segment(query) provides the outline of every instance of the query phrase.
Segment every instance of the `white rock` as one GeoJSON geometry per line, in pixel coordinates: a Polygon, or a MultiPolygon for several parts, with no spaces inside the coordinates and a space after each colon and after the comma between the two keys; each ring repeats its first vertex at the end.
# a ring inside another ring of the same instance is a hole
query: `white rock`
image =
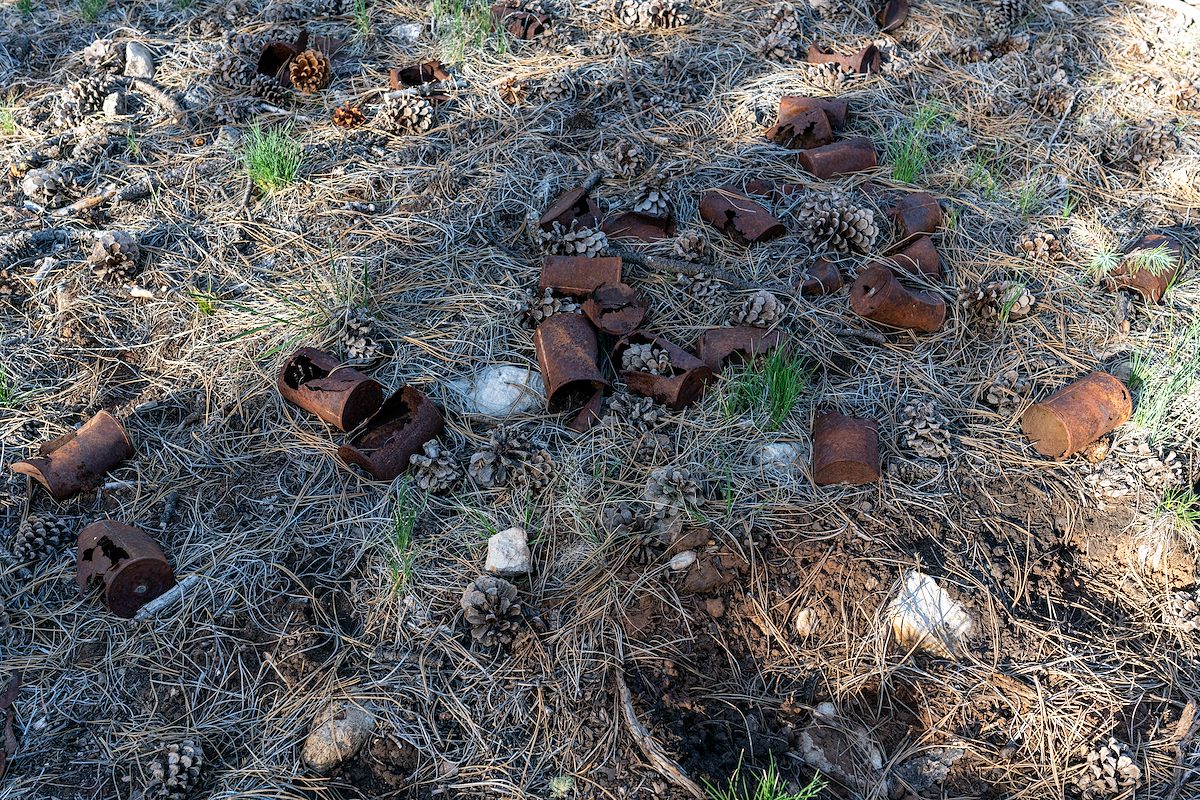
{"type": "Polygon", "coordinates": [[[542,404],[544,400],[544,385],[540,374],[527,368],[508,365],[494,365],[485,368],[468,380],[455,381],[450,385],[465,397],[468,412],[497,417],[511,416],[526,412],[542,404]]]}
{"type": "Polygon", "coordinates": [[[817,614],[810,608],[803,608],[796,612],[793,622],[796,631],[799,636],[806,637],[815,633],[819,626],[819,619],[817,614]]]}
{"type": "Polygon", "coordinates": [[[1046,8],[1053,13],[1060,14],[1066,16],[1074,16],[1074,12],[1061,0],[1054,0],[1047,4],[1046,8]]]}
{"type": "Polygon", "coordinates": [[[691,550],[680,552],[670,559],[669,564],[670,569],[677,571],[685,570],[697,561],[697,554],[691,550]]]}
{"type": "Polygon", "coordinates": [[[332,701],[317,716],[302,748],[302,759],[312,769],[319,772],[327,772],[355,755],[366,743],[375,730],[375,719],[372,714],[360,706],[347,702],[332,701]]]}
{"type": "Polygon", "coordinates": [[[109,93],[103,100],[102,110],[105,117],[111,119],[119,117],[126,114],[127,105],[126,98],[126,93],[122,91],[109,93]]]}
{"type": "Polygon", "coordinates": [[[391,38],[400,42],[410,44],[416,42],[421,36],[424,30],[424,26],[419,23],[402,23],[393,27],[390,32],[391,38]]]}
{"type": "Polygon", "coordinates": [[[518,527],[513,527],[489,537],[485,571],[504,577],[515,577],[529,574],[531,567],[531,555],[525,529],[518,527]]]}
{"type": "Polygon", "coordinates": [[[903,647],[924,649],[948,657],[961,650],[973,628],[973,621],[965,607],[943,590],[932,577],[915,570],[908,573],[899,592],[886,609],[885,616],[897,640],[903,647]]]}
{"type": "Polygon", "coordinates": [[[144,45],[137,42],[130,42],[126,45],[124,75],[134,78],[153,79],[155,71],[155,62],[152,52],[144,45]]]}
{"type": "Polygon", "coordinates": [[[802,450],[799,445],[789,442],[771,442],[762,445],[756,457],[757,462],[760,466],[779,469],[789,469],[793,467],[800,461],[802,450]]]}

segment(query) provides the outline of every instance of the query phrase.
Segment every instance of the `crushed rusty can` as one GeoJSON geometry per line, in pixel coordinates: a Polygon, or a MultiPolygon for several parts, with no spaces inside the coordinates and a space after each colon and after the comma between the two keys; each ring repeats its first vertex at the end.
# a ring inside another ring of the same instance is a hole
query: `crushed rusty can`
{"type": "Polygon", "coordinates": [[[751,326],[736,326],[730,327],[708,329],[701,335],[697,347],[697,355],[715,373],[719,373],[728,363],[743,363],[769,353],[779,347],[784,342],[784,333],[778,329],[772,330],[751,326]]]}
{"type": "Polygon", "coordinates": [[[633,211],[628,211],[608,216],[601,225],[601,230],[611,239],[633,239],[643,242],[651,243],[672,237],[675,232],[675,222],[669,213],[663,216],[633,211]]]}
{"type": "Polygon", "coordinates": [[[1117,267],[1105,277],[1105,281],[1110,289],[1126,289],[1136,292],[1147,303],[1159,303],[1175,279],[1182,266],[1182,248],[1177,240],[1159,233],[1152,233],[1141,237],[1129,247],[1117,267]],[[1162,254],[1155,264],[1145,256],[1151,252],[1162,254]]]}
{"type": "Polygon", "coordinates": [[[940,256],[931,237],[927,235],[919,235],[904,247],[888,255],[887,258],[902,271],[912,275],[919,275],[938,280],[943,280],[944,276],[940,256]]]}
{"type": "Polygon", "coordinates": [[[812,437],[813,457],[813,480],[816,485],[829,485],[840,484],[861,485],[878,482],[881,476],[878,449],[878,422],[872,419],[847,416],[833,412],[819,414],[814,420],[812,437]]]}
{"type": "Polygon", "coordinates": [[[811,108],[800,110],[784,115],[781,102],[781,111],[776,123],[764,133],[766,137],[777,144],[790,149],[805,149],[827,145],[833,141],[833,130],[827,114],[819,108],[811,108]]]}
{"type": "Polygon", "coordinates": [[[911,291],[900,283],[890,269],[879,263],[874,263],[863,269],[850,290],[850,305],[855,314],[868,320],[895,328],[915,330],[930,333],[939,330],[945,321],[946,307],[944,300],[932,292],[924,291],[911,291]]]}
{"type": "Polygon", "coordinates": [[[583,304],[583,312],[600,331],[611,336],[621,337],[633,332],[640,327],[647,315],[648,305],[644,296],[629,285],[617,282],[604,284],[596,288],[583,304]]]}
{"type": "Polygon", "coordinates": [[[149,536],[137,528],[109,519],[90,524],[79,533],[77,541],[76,582],[81,594],[102,585],[104,603],[111,612],[123,618],[132,618],[141,607],[171,589],[176,583],[174,573],[159,545],[149,536]]]}
{"type": "Polygon", "coordinates": [[[1127,421],[1132,414],[1132,400],[1129,390],[1119,379],[1108,373],[1097,371],[1080,380],[1059,389],[1045,400],[1029,407],[1022,416],[1021,428],[1039,454],[1060,460],[1078,452],[1127,421]]]}
{"type": "Polygon", "coordinates": [[[614,347],[612,354],[614,364],[620,365],[625,351],[632,344],[652,345],[662,348],[669,357],[671,369],[669,374],[661,375],[638,371],[620,370],[621,377],[625,380],[631,392],[643,396],[650,397],[674,410],[680,410],[696,401],[714,376],[710,367],[697,357],[662,338],[648,333],[639,331],[622,338],[614,347]]]}
{"type": "Polygon", "coordinates": [[[901,237],[905,239],[923,234],[933,234],[942,224],[943,214],[937,199],[931,194],[924,192],[913,192],[905,195],[888,210],[888,215],[895,223],[901,237]]]}
{"type": "Polygon", "coordinates": [[[844,283],[841,273],[837,265],[824,258],[817,258],[808,268],[797,283],[794,289],[802,295],[809,296],[830,294],[836,292],[842,288],[844,283]]]}
{"type": "Polygon", "coordinates": [[[717,230],[738,240],[748,243],[769,241],[783,236],[786,232],[784,225],[760,204],[729,186],[704,191],[700,206],[701,217],[717,230]]]}
{"type": "Polygon", "coordinates": [[[602,211],[597,203],[590,197],[586,188],[580,186],[562,193],[538,221],[540,229],[551,232],[556,224],[568,231],[583,228],[598,228],[601,222],[602,211]]]}
{"type": "Polygon", "coordinates": [[[815,64],[824,64],[828,63],[837,65],[842,71],[861,74],[878,73],[881,63],[881,54],[878,47],[873,44],[867,45],[858,51],[848,54],[839,53],[829,48],[814,44],[809,45],[806,56],[807,62],[815,64]]]}
{"type": "Polygon", "coordinates": [[[98,487],[107,472],[132,456],[134,452],[132,443],[121,423],[107,411],[101,411],[75,431],[40,445],[38,455],[17,461],[9,466],[13,472],[30,476],[44,487],[54,499],[60,502],[69,499],[82,491],[98,487]]]}
{"type": "Polygon", "coordinates": [[[411,456],[423,451],[424,444],[440,435],[444,429],[444,420],[438,407],[416,388],[409,386],[402,386],[390,396],[352,439],[339,447],[338,454],[348,464],[357,465],[377,481],[390,481],[408,470],[411,456]]]}
{"type": "Polygon", "coordinates": [[[324,421],[345,432],[353,429],[378,411],[383,402],[384,390],[379,382],[352,367],[343,366],[337,358],[320,350],[306,347],[298,350],[282,365],[277,377],[277,388],[285,400],[314,414],[324,421]]]}
{"type": "Polygon", "coordinates": [[[600,286],[609,283],[620,283],[622,279],[622,260],[618,257],[608,257],[590,258],[583,256],[570,256],[553,255],[544,257],[539,280],[539,291],[543,292],[549,289],[563,294],[580,297],[588,295],[600,286]]]}

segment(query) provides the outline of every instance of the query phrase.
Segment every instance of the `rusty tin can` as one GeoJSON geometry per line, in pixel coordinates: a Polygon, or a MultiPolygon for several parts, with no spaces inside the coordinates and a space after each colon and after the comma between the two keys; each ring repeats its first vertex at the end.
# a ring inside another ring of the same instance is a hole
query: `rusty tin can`
{"type": "Polygon", "coordinates": [[[444,429],[444,420],[437,406],[418,390],[409,386],[403,386],[391,395],[367,422],[363,430],[351,440],[339,447],[338,454],[346,463],[358,465],[377,481],[390,481],[409,469],[411,456],[422,451],[425,443],[441,434],[444,429]]]}
{"type": "Polygon", "coordinates": [[[816,485],[850,484],[859,485],[878,482],[881,478],[878,448],[878,421],[871,419],[847,416],[833,412],[818,414],[814,421],[812,437],[813,457],[813,480],[816,485]]]}
{"type": "Polygon", "coordinates": [[[546,256],[543,260],[539,281],[539,291],[543,292],[547,289],[574,296],[583,296],[589,294],[604,283],[620,283],[622,279],[622,260],[618,257],[589,258],[582,256],[546,256]]]}
{"type": "Polygon", "coordinates": [[[888,255],[888,259],[903,271],[913,275],[921,275],[943,281],[944,277],[940,256],[931,237],[927,235],[920,235],[900,250],[888,255]]]}
{"type": "Polygon", "coordinates": [[[907,19],[910,9],[909,0],[886,0],[877,11],[875,18],[882,32],[890,32],[900,27],[907,19]]]}
{"type": "Polygon", "coordinates": [[[776,124],[765,132],[766,137],[779,145],[792,149],[805,149],[827,145],[833,141],[833,131],[827,114],[819,108],[810,108],[789,113],[785,116],[781,104],[781,110],[776,124]]]}
{"type": "Polygon", "coordinates": [[[829,48],[814,44],[810,44],[807,51],[806,59],[809,63],[818,64],[830,63],[835,64],[844,71],[862,74],[871,74],[879,71],[881,62],[881,55],[878,47],[872,43],[854,53],[848,54],[838,53],[829,48]]]}
{"type": "Polygon", "coordinates": [[[942,225],[943,215],[939,203],[933,195],[923,192],[908,193],[895,203],[887,212],[889,217],[894,220],[902,239],[935,232],[942,225]]]}
{"type": "Polygon", "coordinates": [[[825,179],[870,169],[877,166],[877,156],[871,140],[865,137],[854,137],[823,146],[801,151],[797,157],[802,167],[817,178],[825,179]]]}
{"type": "Polygon", "coordinates": [[[700,212],[703,219],[719,231],[739,240],[749,243],[770,241],[784,235],[786,231],[785,226],[760,204],[729,187],[705,190],[700,205],[700,212]]]}
{"type": "Polygon", "coordinates": [[[660,347],[668,354],[671,365],[671,375],[661,375],[625,370],[619,372],[631,391],[638,395],[650,397],[674,410],[679,410],[693,403],[703,392],[706,386],[713,379],[713,371],[702,360],[660,337],[643,332],[636,332],[621,339],[615,346],[612,353],[614,364],[621,364],[624,351],[632,344],[648,344],[660,347]]]}
{"type": "Polygon", "coordinates": [[[82,594],[97,586],[102,586],[105,606],[113,613],[124,618],[131,618],[144,605],[173,587],[176,582],[173,571],[159,545],[149,536],[136,528],[107,518],[89,525],[78,534],[76,582],[82,594]]]}
{"type": "Polygon", "coordinates": [[[844,283],[841,273],[836,264],[823,258],[817,258],[797,283],[796,288],[802,295],[824,295],[833,293],[841,289],[844,283]]]}
{"type": "Polygon", "coordinates": [[[588,319],[578,314],[559,313],[551,316],[542,322],[535,331],[534,340],[537,357],[546,389],[548,411],[558,413],[577,408],[582,408],[567,426],[571,429],[581,432],[591,427],[598,419],[604,393],[609,387],[599,368],[599,350],[597,332],[588,319]]]}
{"type": "Polygon", "coordinates": [[[44,487],[56,501],[64,501],[85,490],[94,488],[100,484],[104,474],[132,456],[134,452],[132,443],[120,422],[106,411],[101,411],[75,431],[40,445],[38,455],[17,461],[9,466],[13,472],[30,476],[44,487]]]}
{"type": "Polygon", "coordinates": [[[632,287],[623,283],[609,283],[596,288],[583,304],[583,312],[600,331],[611,336],[624,336],[636,330],[645,319],[648,308],[644,297],[632,287]]]}
{"type": "Polygon", "coordinates": [[[675,223],[669,214],[661,216],[632,211],[627,211],[607,217],[601,225],[601,230],[609,237],[615,239],[625,238],[638,240],[644,242],[655,242],[673,236],[675,231],[675,223]]]}
{"type": "Polygon", "coordinates": [[[742,363],[758,356],[766,354],[779,347],[784,342],[784,335],[782,331],[749,326],[735,326],[737,327],[714,328],[706,330],[700,337],[697,347],[697,355],[715,373],[720,372],[727,363],[742,363]]]}
{"type": "Polygon", "coordinates": [[[353,429],[379,410],[384,398],[384,389],[380,383],[356,369],[342,365],[336,357],[319,350],[306,347],[298,350],[282,365],[277,377],[277,388],[285,400],[314,414],[324,421],[344,431],[353,429]]]}
{"type": "Polygon", "coordinates": [[[1152,233],[1143,236],[1128,248],[1121,262],[1105,279],[1110,289],[1126,289],[1136,292],[1148,303],[1159,303],[1174,280],[1182,265],[1182,248],[1177,240],[1159,233],[1152,233]],[[1170,263],[1157,265],[1148,264],[1143,254],[1157,250],[1163,251],[1170,263]]]}
{"type": "Polygon", "coordinates": [[[550,232],[556,223],[566,230],[572,230],[580,228],[595,228],[599,226],[602,214],[600,207],[588,194],[588,190],[581,186],[561,194],[539,220],[539,226],[545,231],[550,232]]]}
{"type": "Polygon", "coordinates": [[[1024,433],[1039,453],[1057,460],[1063,459],[1079,451],[1127,421],[1132,414],[1132,400],[1128,388],[1118,379],[1110,374],[1097,371],[1056,391],[1045,400],[1029,407],[1022,416],[1021,425],[1024,433]]]}
{"type": "Polygon", "coordinates": [[[929,333],[937,331],[944,323],[946,312],[945,302],[933,292],[911,291],[900,283],[890,269],[876,262],[862,270],[851,288],[850,299],[851,308],[860,317],[892,327],[916,330],[929,333]]]}
{"type": "Polygon", "coordinates": [[[778,115],[781,121],[790,117],[809,111],[817,110],[823,112],[826,116],[830,126],[835,131],[844,128],[848,115],[848,101],[837,97],[784,96],[780,99],[778,115]]]}

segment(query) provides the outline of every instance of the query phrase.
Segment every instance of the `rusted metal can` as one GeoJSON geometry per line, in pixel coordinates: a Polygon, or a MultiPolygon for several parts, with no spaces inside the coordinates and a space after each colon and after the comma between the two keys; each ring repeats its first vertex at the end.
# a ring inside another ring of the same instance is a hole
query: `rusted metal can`
{"type": "Polygon", "coordinates": [[[77,430],[39,446],[39,455],[17,461],[9,466],[13,472],[30,476],[44,487],[56,501],[64,501],[85,490],[94,488],[100,484],[104,474],[133,455],[133,445],[121,423],[106,411],[100,411],[77,430]]]}
{"type": "Polygon", "coordinates": [[[803,295],[824,295],[833,293],[841,289],[844,283],[841,273],[837,265],[823,258],[817,258],[807,270],[795,288],[803,295]]]}
{"type": "Polygon", "coordinates": [[[660,337],[643,332],[636,332],[621,339],[614,348],[612,355],[614,364],[621,364],[624,351],[632,344],[650,344],[661,348],[670,356],[671,374],[661,375],[625,370],[619,371],[632,393],[651,398],[675,410],[679,410],[693,403],[703,392],[706,386],[713,379],[713,371],[702,360],[660,337]]]}
{"type": "Polygon", "coordinates": [[[543,260],[539,281],[539,291],[543,292],[547,289],[574,296],[586,296],[602,285],[608,283],[620,283],[622,279],[622,260],[618,257],[589,258],[581,256],[546,256],[543,260]]]}
{"type": "Polygon", "coordinates": [[[597,228],[600,224],[602,213],[600,207],[590,197],[586,188],[580,186],[566,192],[559,196],[539,220],[539,226],[547,232],[551,231],[556,223],[566,230],[574,230],[580,228],[597,228]]]}
{"type": "Polygon", "coordinates": [[[933,292],[911,291],[900,283],[890,269],[876,262],[862,270],[851,288],[850,299],[851,308],[859,316],[869,320],[896,328],[910,329],[931,333],[940,329],[945,320],[946,310],[945,302],[933,292]]]}
{"type": "Polygon", "coordinates": [[[609,283],[596,288],[583,304],[583,312],[600,331],[611,336],[624,336],[636,330],[645,319],[648,308],[644,297],[632,287],[623,283],[609,283]]]}
{"type": "Polygon", "coordinates": [[[105,606],[113,613],[124,618],[131,618],[144,605],[173,587],[176,582],[174,574],[162,550],[152,538],[136,528],[107,518],[89,525],[78,534],[76,580],[81,593],[102,585],[105,606]]]}
{"type": "Polygon", "coordinates": [[[338,454],[346,463],[358,465],[377,481],[390,481],[409,469],[411,456],[422,451],[425,443],[441,434],[444,429],[444,420],[437,406],[418,390],[409,386],[403,386],[391,395],[366,423],[365,428],[350,441],[339,447],[338,454]]]}
{"type": "Polygon", "coordinates": [[[570,429],[582,432],[592,426],[598,419],[604,394],[610,386],[599,369],[599,350],[597,332],[588,319],[578,314],[559,313],[551,316],[542,322],[535,331],[534,340],[537,356],[546,391],[548,411],[558,413],[577,408],[581,409],[568,425],[570,429]]]}
{"type": "Polygon", "coordinates": [[[903,271],[913,275],[922,275],[940,280],[944,279],[940,257],[932,238],[927,235],[919,235],[906,246],[888,256],[889,260],[895,263],[897,267],[903,271]]]}
{"type": "Polygon", "coordinates": [[[749,243],[770,241],[784,235],[786,231],[785,226],[760,204],[730,187],[705,190],[700,205],[700,212],[703,219],[719,231],[741,241],[749,243]]]}
{"type": "Polygon", "coordinates": [[[780,121],[810,111],[815,110],[823,112],[826,116],[830,126],[835,131],[844,128],[848,115],[848,101],[837,97],[784,96],[780,99],[778,116],[780,121]]]}
{"type": "Polygon", "coordinates": [[[847,416],[833,412],[818,414],[814,421],[812,437],[813,457],[813,480],[816,485],[850,484],[861,485],[879,481],[881,476],[878,449],[878,422],[872,419],[847,416]]]}
{"type": "Polygon", "coordinates": [[[871,140],[865,137],[854,137],[820,147],[800,151],[797,157],[802,167],[817,178],[825,179],[870,169],[877,166],[877,156],[871,140]]]}
{"type": "Polygon", "coordinates": [[[380,383],[356,369],[343,365],[336,357],[319,350],[306,347],[298,350],[282,365],[277,377],[277,388],[285,400],[314,414],[324,421],[344,431],[353,429],[379,410],[384,398],[384,389],[380,383]]]}
{"type": "Polygon", "coordinates": [[[1132,412],[1132,400],[1129,390],[1120,380],[1108,373],[1097,371],[1080,380],[1059,389],[1045,400],[1029,407],[1022,416],[1021,427],[1037,452],[1058,460],[1063,459],[1083,449],[1128,420],[1132,412]]]}
{"type": "Polygon", "coordinates": [[[653,242],[674,236],[675,224],[670,215],[660,216],[632,211],[627,211],[607,217],[600,227],[608,237],[613,239],[630,238],[645,242],[653,242]]]}
{"type": "Polygon", "coordinates": [[[735,326],[737,327],[714,328],[706,330],[700,337],[697,347],[697,355],[715,373],[719,373],[727,363],[741,363],[769,353],[780,346],[784,340],[784,333],[778,329],[772,330],[751,326],[735,326]]]}
{"type": "Polygon", "coordinates": [[[881,55],[877,46],[873,44],[868,45],[855,53],[847,54],[838,53],[829,48],[814,44],[810,44],[807,51],[806,59],[809,63],[818,64],[830,63],[835,64],[844,71],[862,74],[871,74],[879,71],[881,62],[881,55]]]}
{"type": "Polygon", "coordinates": [[[890,32],[900,27],[907,19],[910,9],[909,0],[886,0],[876,13],[875,18],[882,32],[890,32]]]}
{"type": "Polygon", "coordinates": [[[777,144],[792,149],[807,149],[826,145],[833,141],[833,131],[827,114],[819,108],[811,108],[795,111],[784,116],[781,102],[781,111],[776,124],[765,132],[766,137],[777,144]]]}
{"type": "Polygon", "coordinates": [[[522,40],[533,40],[543,33],[550,19],[548,15],[533,12],[512,7],[501,2],[490,7],[493,22],[500,24],[516,38],[522,40]]]}
{"type": "Polygon", "coordinates": [[[1127,289],[1137,293],[1148,303],[1159,303],[1175,279],[1182,265],[1182,250],[1178,241],[1163,234],[1152,233],[1143,236],[1130,246],[1117,268],[1106,276],[1106,283],[1112,290],[1127,289]],[[1158,250],[1163,251],[1164,258],[1158,263],[1148,263],[1145,253],[1158,250]]]}
{"type": "Polygon", "coordinates": [[[942,225],[943,215],[939,203],[933,195],[923,192],[908,193],[895,203],[888,211],[889,217],[893,219],[902,238],[906,238],[935,232],[942,225]]]}

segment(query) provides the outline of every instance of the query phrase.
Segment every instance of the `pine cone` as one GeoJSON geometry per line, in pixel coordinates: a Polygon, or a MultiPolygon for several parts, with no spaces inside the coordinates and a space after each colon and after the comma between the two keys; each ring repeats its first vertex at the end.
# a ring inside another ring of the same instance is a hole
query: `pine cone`
{"type": "Polygon", "coordinates": [[[377,127],[396,135],[417,135],[427,133],[434,125],[434,112],[432,104],[424,98],[416,95],[401,95],[396,97],[389,98],[380,104],[375,117],[377,127]]]}
{"type": "Polygon", "coordinates": [[[1173,84],[1167,87],[1167,91],[1174,106],[1180,110],[1195,111],[1200,110],[1200,80],[1186,79],[1177,79],[1173,84]]]}
{"type": "Polygon", "coordinates": [[[61,519],[46,519],[31,515],[22,520],[7,546],[18,564],[28,564],[53,558],[64,550],[75,538],[74,521],[61,519]]]}
{"type": "Polygon", "coordinates": [[[1129,130],[1124,138],[1124,160],[1134,167],[1145,168],[1153,168],[1180,151],[1180,142],[1173,124],[1148,122],[1129,130]]]}
{"type": "Polygon", "coordinates": [[[795,41],[791,36],[775,31],[767,33],[760,41],[759,54],[765,59],[781,62],[788,62],[796,59],[799,52],[795,41]]]}
{"type": "Polygon", "coordinates": [[[840,0],[808,0],[808,4],[813,14],[822,20],[827,21],[833,21],[843,16],[848,12],[845,3],[840,0]]]}
{"type": "Polygon", "coordinates": [[[802,28],[799,12],[793,4],[785,0],[781,2],[776,2],[772,7],[769,14],[771,22],[771,32],[788,37],[794,37],[801,34],[802,28]]]}
{"type": "Polygon", "coordinates": [[[546,488],[553,476],[553,462],[548,452],[543,448],[536,449],[524,434],[509,428],[499,428],[492,433],[486,446],[472,455],[469,460],[468,474],[481,487],[488,488],[515,484],[528,486],[534,489],[546,488]]]}
{"type": "Polygon", "coordinates": [[[1065,114],[1073,96],[1073,89],[1063,69],[1051,66],[1037,70],[1031,82],[1026,99],[1030,106],[1049,117],[1060,117],[1065,114]]]}
{"type": "Polygon", "coordinates": [[[348,102],[338,107],[336,107],[332,115],[332,123],[339,128],[348,129],[356,128],[366,123],[366,116],[359,106],[348,102]]]}
{"type": "Polygon", "coordinates": [[[809,244],[818,249],[831,249],[841,253],[852,252],[867,252],[874,245],[879,233],[873,212],[870,208],[853,206],[848,197],[839,193],[817,194],[803,201],[796,212],[799,222],[806,227],[802,234],[809,244]]]}
{"type": "Polygon", "coordinates": [[[701,502],[700,489],[688,470],[671,467],[667,467],[651,471],[644,490],[644,497],[650,504],[654,521],[654,527],[661,537],[677,531],[682,521],[680,517],[692,509],[698,508],[701,502]]]}
{"type": "Polygon", "coordinates": [[[424,491],[435,494],[441,493],[451,488],[462,479],[462,470],[451,452],[446,451],[436,438],[425,443],[423,447],[423,454],[413,454],[410,458],[410,463],[413,469],[417,486],[424,491]]]}
{"type": "Polygon", "coordinates": [[[673,244],[673,254],[680,259],[693,262],[706,262],[711,255],[708,241],[703,235],[695,231],[690,231],[677,237],[673,244]]]}
{"type": "Polygon", "coordinates": [[[464,590],[460,604],[470,629],[472,640],[488,648],[504,647],[511,643],[517,632],[517,627],[522,617],[522,609],[515,586],[502,578],[483,574],[464,590]]]}
{"type": "Polygon", "coordinates": [[[1017,254],[1029,260],[1047,263],[1061,261],[1063,257],[1062,244],[1053,233],[1044,231],[1029,232],[1018,240],[1015,247],[1017,254]]]}
{"type": "Polygon", "coordinates": [[[498,88],[498,93],[502,102],[510,106],[516,106],[521,104],[526,98],[528,94],[528,90],[524,83],[515,77],[509,76],[502,81],[498,88]]]}
{"type": "Polygon", "coordinates": [[[965,64],[976,63],[993,60],[995,56],[991,49],[979,42],[968,42],[957,45],[946,52],[947,57],[958,63],[965,64]]]}
{"type": "Polygon", "coordinates": [[[723,283],[702,273],[697,273],[694,277],[678,273],[676,277],[675,286],[681,289],[687,297],[697,305],[707,308],[725,302],[727,292],[723,283]]]}
{"type": "Polygon", "coordinates": [[[375,338],[375,320],[363,309],[347,309],[337,325],[341,346],[349,360],[370,360],[380,357],[380,348],[375,338]]]}
{"type": "Polygon", "coordinates": [[[244,87],[250,84],[254,76],[254,64],[240,54],[229,52],[224,52],[215,59],[212,70],[213,77],[221,85],[232,88],[244,87]]]}
{"type": "Polygon", "coordinates": [[[646,165],[646,157],[641,148],[634,143],[621,141],[616,144],[607,160],[610,171],[617,175],[625,177],[630,177],[644,169],[646,165]]]}
{"type": "Polygon", "coordinates": [[[191,740],[168,746],[147,765],[147,769],[152,779],[145,796],[149,798],[162,798],[166,800],[184,800],[198,788],[204,765],[204,754],[201,746],[191,740]]]}
{"type": "Polygon", "coordinates": [[[562,101],[568,101],[574,98],[576,90],[574,78],[570,72],[562,71],[548,76],[539,84],[537,92],[538,96],[543,102],[552,104],[562,101]]]}
{"type": "Polygon", "coordinates": [[[985,395],[985,402],[1003,412],[1011,412],[1017,408],[1030,391],[1031,385],[1015,368],[996,376],[985,395]]]}
{"type": "Polygon", "coordinates": [[[547,288],[540,296],[530,290],[526,290],[520,314],[522,323],[528,328],[535,328],[543,321],[556,313],[582,313],[581,306],[570,297],[556,297],[551,288],[547,288]]]}
{"type": "Polygon", "coordinates": [[[548,241],[551,254],[576,255],[592,258],[602,256],[608,249],[608,241],[606,235],[598,229],[580,228],[581,229],[561,233],[561,229],[556,230],[557,236],[548,241]]]}
{"type": "Polygon", "coordinates": [[[1028,7],[1027,0],[988,0],[984,8],[984,29],[990,36],[992,41],[1000,39],[1013,30],[1025,17],[1028,13],[1028,7]]]}
{"type": "Polygon", "coordinates": [[[780,301],[776,296],[765,290],[759,290],[744,300],[741,306],[730,317],[731,325],[751,325],[757,327],[769,327],[774,324],[782,317],[783,311],[780,301]]]}
{"type": "Polygon", "coordinates": [[[323,52],[311,49],[300,53],[289,62],[289,73],[293,86],[303,94],[312,94],[320,91],[328,87],[332,79],[331,61],[323,52]]]}
{"type": "Polygon", "coordinates": [[[13,300],[24,296],[24,290],[22,282],[15,273],[6,268],[0,268],[0,301],[9,300],[13,300]]]}
{"type": "Polygon", "coordinates": [[[1174,593],[1169,603],[1169,610],[1170,620],[1185,633],[1189,633],[1200,630],[1200,588],[1174,593]]]}
{"type": "Polygon", "coordinates": [[[62,172],[57,166],[48,166],[43,168],[31,169],[22,178],[21,187],[23,192],[30,200],[43,206],[52,208],[60,206],[67,202],[67,181],[62,172]]]}
{"type": "Polygon", "coordinates": [[[298,0],[294,2],[275,3],[268,6],[264,13],[267,20],[273,22],[296,21],[344,15],[352,4],[345,0],[298,0]]]}
{"type": "Polygon", "coordinates": [[[121,72],[124,67],[124,46],[115,44],[111,39],[96,39],[82,51],[85,65],[94,72],[103,72],[114,74],[121,72]]]}
{"type": "Polygon", "coordinates": [[[902,433],[902,443],[907,448],[926,458],[946,458],[950,453],[948,422],[932,401],[920,401],[906,406],[902,412],[899,426],[902,433]]]}
{"type": "Polygon", "coordinates": [[[1030,313],[1035,302],[1035,297],[1025,284],[1015,281],[1005,281],[986,282],[974,289],[966,289],[960,296],[960,303],[977,316],[986,320],[998,319],[1005,321],[1024,318],[1030,313]]]}
{"type": "Polygon", "coordinates": [[[643,30],[658,28],[673,28],[687,24],[689,14],[686,5],[680,0],[615,0],[612,4],[612,14],[619,23],[628,27],[643,30]]]}
{"type": "Polygon", "coordinates": [[[668,375],[671,371],[671,364],[669,354],[662,348],[653,344],[641,344],[635,343],[629,345],[622,354],[622,370],[657,375],[668,375]]]}
{"type": "Polygon", "coordinates": [[[119,283],[124,283],[133,279],[140,273],[140,249],[135,238],[130,234],[120,231],[105,231],[99,236],[87,258],[87,262],[95,277],[100,280],[107,280],[119,283]]]}
{"type": "Polygon", "coordinates": [[[627,393],[618,393],[609,398],[606,411],[600,422],[601,426],[612,427],[627,425],[640,432],[647,432],[657,427],[663,418],[663,409],[651,397],[640,397],[627,393]]]}
{"type": "Polygon", "coordinates": [[[622,537],[643,532],[645,527],[643,518],[630,503],[622,502],[614,506],[607,506],[603,509],[600,522],[600,528],[606,535],[614,537],[622,537]]]}
{"type": "Polygon", "coordinates": [[[108,75],[100,74],[87,76],[72,84],[67,89],[65,95],[65,102],[73,105],[81,117],[91,114],[101,109],[104,99],[108,94],[111,83],[108,75]]]}
{"type": "Polygon", "coordinates": [[[274,104],[286,102],[289,96],[289,90],[280,83],[275,77],[256,73],[251,81],[250,86],[250,94],[274,104]]]}
{"type": "Polygon", "coordinates": [[[1121,792],[1134,788],[1141,782],[1141,768],[1134,762],[1132,753],[1128,746],[1111,737],[1107,743],[1101,744],[1087,754],[1087,763],[1080,775],[1075,779],[1076,787],[1084,800],[1098,800],[1116,795],[1121,792]]]}
{"type": "Polygon", "coordinates": [[[669,200],[667,196],[660,186],[646,185],[641,187],[635,197],[633,205],[633,211],[661,219],[669,218],[671,211],[669,200]]]}

